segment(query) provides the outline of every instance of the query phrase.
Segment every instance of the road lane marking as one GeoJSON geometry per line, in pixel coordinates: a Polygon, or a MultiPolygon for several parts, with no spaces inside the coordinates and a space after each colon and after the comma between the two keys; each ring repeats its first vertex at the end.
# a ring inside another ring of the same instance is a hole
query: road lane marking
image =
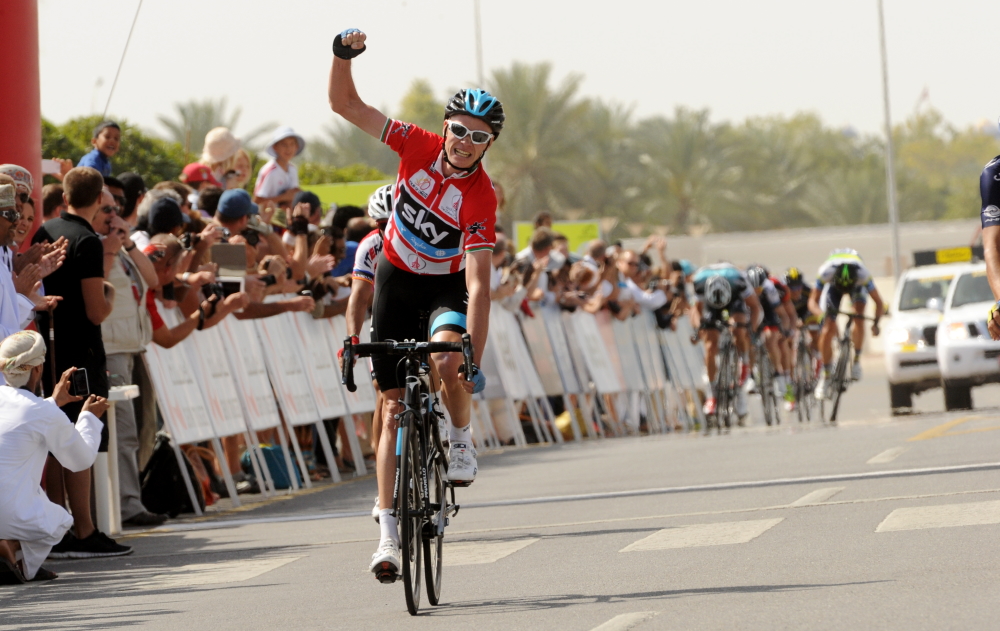
{"type": "Polygon", "coordinates": [[[448,567],[455,566],[473,565],[493,563],[514,553],[538,541],[538,538],[529,538],[503,541],[471,542],[451,542],[445,543],[443,554],[443,565],[448,567]]]}
{"type": "Polygon", "coordinates": [[[621,614],[592,629],[592,631],[626,631],[633,629],[656,616],[660,612],[635,612],[633,613],[621,614]]]}
{"type": "Polygon", "coordinates": [[[910,448],[903,446],[896,447],[890,448],[880,453],[868,460],[866,464],[885,464],[893,461],[900,455],[910,448]]]}
{"type": "Polygon", "coordinates": [[[673,527],[661,530],[623,548],[620,552],[641,552],[683,548],[747,543],[783,521],[784,518],[686,525],[673,527]]]}
{"type": "Polygon", "coordinates": [[[1000,501],[979,502],[920,507],[911,507],[897,509],[890,513],[876,529],[876,532],[886,532],[976,525],[1000,524],[1000,501]]]}
{"type": "Polygon", "coordinates": [[[818,504],[827,501],[846,487],[829,487],[815,490],[796,500],[789,505],[794,507],[818,504]]]}
{"type": "Polygon", "coordinates": [[[261,559],[239,560],[188,565],[170,569],[165,573],[150,580],[138,583],[137,587],[144,589],[153,589],[234,583],[247,581],[302,558],[301,556],[261,559]]]}
{"type": "Polygon", "coordinates": [[[966,416],[955,419],[927,430],[908,439],[908,442],[920,441],[940,437],[946,434],[951,428],[969,421],[986,417],[974,415],[975,416],[966,416]]]}

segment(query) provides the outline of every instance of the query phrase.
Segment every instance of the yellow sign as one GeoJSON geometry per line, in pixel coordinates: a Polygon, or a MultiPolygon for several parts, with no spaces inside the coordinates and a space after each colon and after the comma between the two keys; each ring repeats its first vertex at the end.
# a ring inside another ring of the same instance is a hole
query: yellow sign
{"type": "Polygon", "coordinates": [[[943,249],[935,251],[937,264],[969,262],[972,260],[972,249],[969,247],[960,247],[956,248],[943,249]]]}
{"type": "MultiPolygon", "coordinates": [[[[600,228],[597,221],[554,221],[551,228],[555,232],[567,237],[569,244],[569,251],[578,253],[580,247],[590,241],[600,238],[600,228]]],[[[529,222],[515,222],[516,246],[518,250],[528,246],[534,230],[533,223],[529,222]]]]}

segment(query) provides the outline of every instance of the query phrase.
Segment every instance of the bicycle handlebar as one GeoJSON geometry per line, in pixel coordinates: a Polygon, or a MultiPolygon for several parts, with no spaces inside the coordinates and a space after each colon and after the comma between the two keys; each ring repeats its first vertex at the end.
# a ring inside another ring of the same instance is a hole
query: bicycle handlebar
{"type": "Polygon", "coordinates": [[[837,313],[838,315],[847,316],[854,319],[860,319],[867,320],[872,322],[876,322],[876,318],[866,316],[862,314],[857,314],[848,312],[838,311],[837,313]]]}
{"type": "Polygon", "coordinates": [[[451,352],[459,352],[463,354],[463,364],[466,380],[470,381],[472,377],[473,353],[471,338],[468,333],[462,333],[462,342],[408,341],[399,342],[392,340],[381,342],[375,342],[354,344],[350,337],[345,338],[344,343],[343,362],[341,367],[342,373],[342,384],[346,386],[349,392],[355,392],[357,388],[354,378],[353,369],[354,360],[358,358],[369,357],[373,355],[406,355],[451,352]]]}

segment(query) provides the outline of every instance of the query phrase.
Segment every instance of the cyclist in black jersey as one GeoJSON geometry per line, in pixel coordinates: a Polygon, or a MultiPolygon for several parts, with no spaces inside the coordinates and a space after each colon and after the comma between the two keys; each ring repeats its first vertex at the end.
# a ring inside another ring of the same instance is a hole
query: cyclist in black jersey
{"type": "MultiPolygon", "coordinates": [[[[997,156],[984,167],[980,180],[982,240],[988,279],[995,299],[1000,298],[1000,156],[997,156]]],[[[1000,299],[991,308],[988,314],[987,326],[990,337],[994,340],[1000,340],[1000,299]]]]}

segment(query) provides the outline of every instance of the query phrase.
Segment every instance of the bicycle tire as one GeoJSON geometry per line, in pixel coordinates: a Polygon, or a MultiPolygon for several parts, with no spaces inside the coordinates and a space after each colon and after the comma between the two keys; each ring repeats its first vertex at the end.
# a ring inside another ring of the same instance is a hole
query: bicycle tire
{"type": "MultiPolygon", "coordinates": [[[[437,526],[446,522],[448,515],[448,503],[443,450],[439,435],[429,440],[427,473],[429,494],[428,503],[431,507],[436,506],[433,513],[436,518],[429,519],[425,524],[423,542],[425,581],[425,587],[429,603],[433,606],[439,605],[443,572],[443,529],[437,526]]],[[[432,426],[432,432],[437,429],[435,422],[432,426]]]]}
{"type": "Polygon", "coordinates": [[[415,426],[413,413],[410,411],[408,422],[404,424],[403,430],[399,439],[402,446],[400,453],[400,489],[398,495],[400,506],[399,528],[400,532],[400,551],[405,598],[408,610],[411,615],[417,615],[420,602],[420,595],[423,517],[422,516],[422,482],[417,477],[418,468],[413,465],[420,462],[420,434],[415,426]]]}
{"type": "Polygon", "coordinates": [[[839,346],[838,360],[835,368],[833,385],[834,391],[834,398],[829,421],[832,423],[836,422],[841,398],[846,389],[846,375],[847,365],[850,359],[851,344],[849,335],[850,331],[850,327],[845,327],[845,334],[839,346]]]}
{"type": "Polygon", "coordinates": [[[761,395],[766,426],[772,426],[776,420],[775,415],[774,393],[773,372],[770,365],[770,361],[765,347],[762,344],[758,349],[758,360],[759,366],[758,375],[759,379],[758,388],[761,395]]]}

